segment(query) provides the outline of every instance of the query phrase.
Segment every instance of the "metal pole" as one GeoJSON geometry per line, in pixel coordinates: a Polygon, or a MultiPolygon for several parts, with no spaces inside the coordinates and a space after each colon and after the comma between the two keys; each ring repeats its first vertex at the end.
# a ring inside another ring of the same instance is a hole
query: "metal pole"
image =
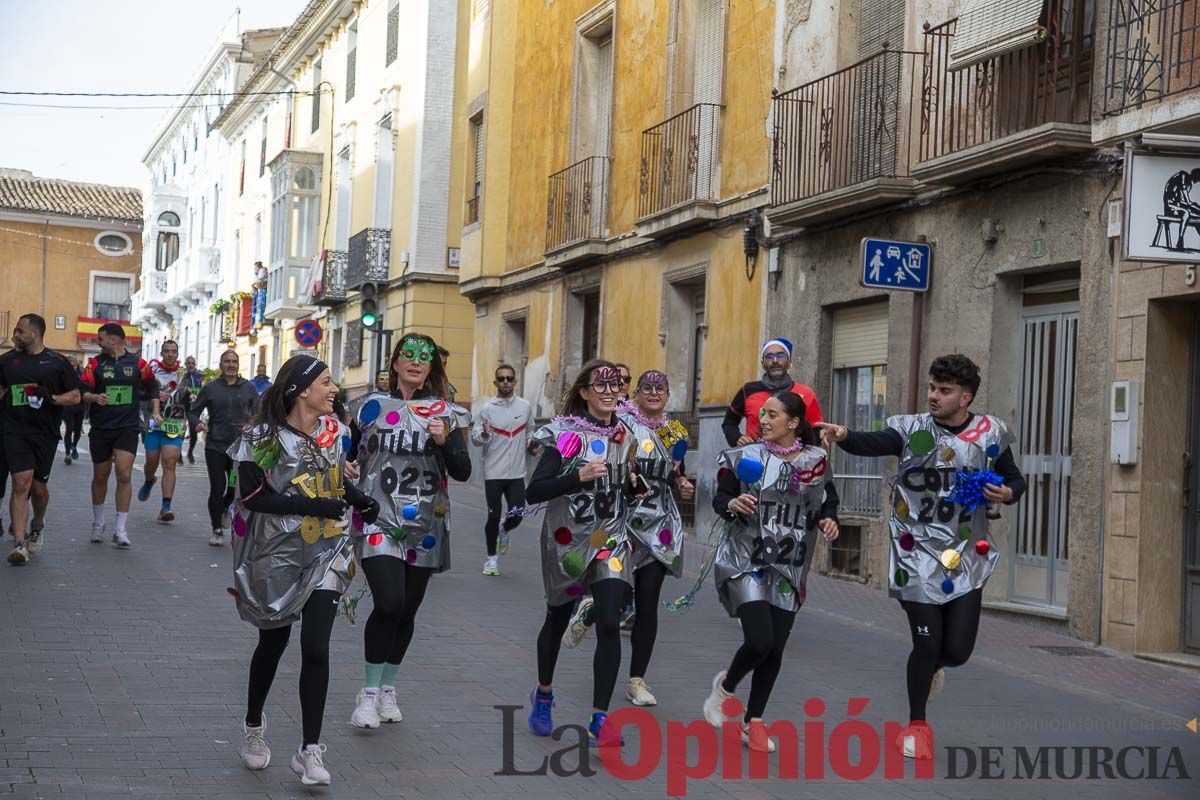
{"type": "MultiPolygon", "coordinates": [[[[914,294],[910,335],[910,357],[908,383],[908,404],[907,413],[912,414],[918,413],[920,390],[922,358],[921,353],[925,296],[925,292],[918,292],[914,294]]],[[[916,237],[916,241],[920,243],[927,243],[927,236],[921,235],[916,237]]],[[[932,287],[932,273],[930,273],[929,283],[932,287]]]]}
{"type": "MultiPolygon", "coordinates": [[[[41,285],[41,298],[39,315],[44,318],[46,311],[46,292],[47,270],[48,234],[49,219],[47,218],[44,223],[44,227],[42,239],[41,285]]],[[[91,309],[87,309],[87,313],[90,317],[91,309]]]]}

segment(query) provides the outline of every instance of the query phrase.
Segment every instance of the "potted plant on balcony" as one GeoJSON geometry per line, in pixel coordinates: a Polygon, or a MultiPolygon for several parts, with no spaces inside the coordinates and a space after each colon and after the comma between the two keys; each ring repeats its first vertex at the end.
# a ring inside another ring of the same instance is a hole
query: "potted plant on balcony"
{"type": "Polygon", "coordinates": [[[219,299],[210,305],[209,309],[211,314],[223,314],[228,310],[231,304],[228,300],[223,299],[219,299]]]}

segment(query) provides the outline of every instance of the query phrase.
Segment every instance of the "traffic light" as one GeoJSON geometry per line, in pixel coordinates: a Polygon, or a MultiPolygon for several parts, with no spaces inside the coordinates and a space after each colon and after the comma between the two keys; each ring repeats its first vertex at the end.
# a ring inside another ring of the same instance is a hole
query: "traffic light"
{"type": "Polygon", "coordinates": [[[360,288],[361,299],[360,304],[360,322],[363,330],[377,330],[379,326],[378,303],[378,284],[371,282],[366,282],[360,288]]]}

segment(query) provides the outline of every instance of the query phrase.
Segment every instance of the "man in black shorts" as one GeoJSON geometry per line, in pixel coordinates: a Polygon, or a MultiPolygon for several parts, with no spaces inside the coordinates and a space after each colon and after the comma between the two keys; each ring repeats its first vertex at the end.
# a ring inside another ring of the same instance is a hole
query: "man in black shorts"
{"type": "Polygon", "coordinates": [[[116,465],[116,529],[111,540],[119,547],[130,547],[126,525],[132,494],[131,475],[141,427],[140,402],[157,397],[157,382],[147,362],[125,348],[125,332],[118,323],[106,323],[97,330],[102,353],[90,360],[80,379],[84,400],[90,403],[89,447],[93,464],[93,477],[91,488],[93,511],[92,542],[102,542],[105,529],[104,509],[109,476],[116,465]]]}
{"type": "MultiPolygon", "coordinates": [[[[82,401],[76,405],[64,407],[62,411],[63,429],[64,463],[68,465],[79,458],[77,448],[78,443],[82,435],[83,416],[85,412],[85,407],[82,401]]],[[[76,376],[77,382],[82,372],[78,358],[71,354],[67,359],[76,376]]]]}
{"type": "Polygon", "coordinates": [[[79,403],[80,393],[74,371],[63,356],[45,347],[43,341],[46,326],[43,318],[34,313],[21,316],[13,332],[14,350],[0,357],[0,383],[6,420],[3,435],[3,447],[12,479],[12,495],[10,499],[11,526],[16,544],[8,558],[10,564],[21,565],[41,549],[45,513],[49,502],[48,482],[58,444],[61,421],[61,407],[79,403]],[[30,501],[33,507],[33,520],[28,519],[30,501]],[[26,539],[26,522],[30,529],[26,539]]]}

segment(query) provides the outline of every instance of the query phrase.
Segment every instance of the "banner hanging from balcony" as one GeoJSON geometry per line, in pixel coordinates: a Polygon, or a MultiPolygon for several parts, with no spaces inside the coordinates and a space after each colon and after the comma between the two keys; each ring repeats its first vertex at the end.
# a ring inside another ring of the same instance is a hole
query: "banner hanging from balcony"
{"type": "Polygon", "coordinates": [[[1122,236],[1122,250],[1125,259],[1138,260],[1200,262],[1200,155],[1161,155],[1130,151],[1126,154],[1122,236]]]}
{"type": "Polygon", "coordinates": [[[141,342],[142,332],[140,328],[123,321],[95,318],[79,317],[77,321],[77,339],[81,341],[93,341],[97,339],[98,330],[101,326],[110,322],[116,322],[121,325],[126,335],[126,342],[131,343],[141,342]]]}

